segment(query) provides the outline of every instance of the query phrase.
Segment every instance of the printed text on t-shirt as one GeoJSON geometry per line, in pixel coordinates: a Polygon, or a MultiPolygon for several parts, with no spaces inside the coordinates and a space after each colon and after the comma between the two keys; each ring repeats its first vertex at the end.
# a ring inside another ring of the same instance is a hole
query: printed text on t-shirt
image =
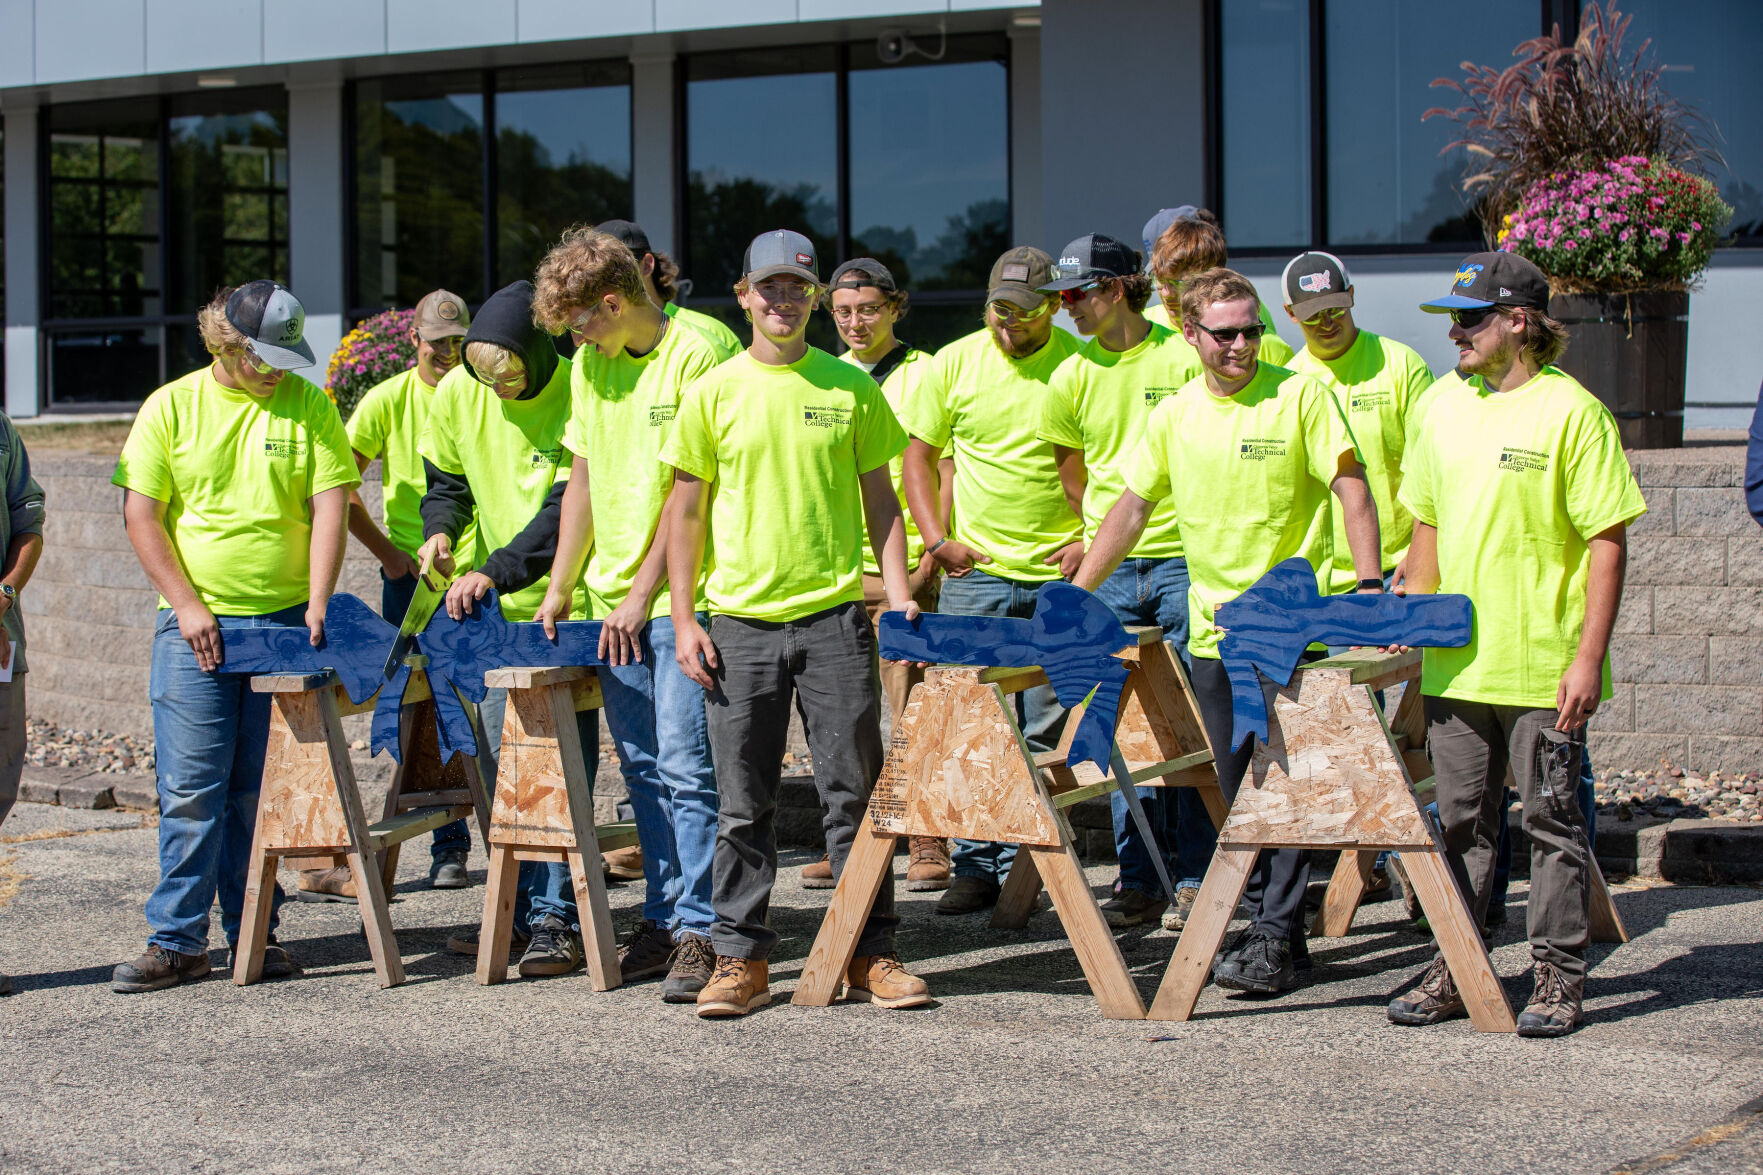
{"type": "Polygon", "coordinates": [[[1549,453],[1513,447],[1505,447],[1502,452],[1500,460],[1500,467],[1503,471],[1518,473],[1534,471],[1547,472],[1549,465],[1549,453]]]}
{"type": "Polygon", "coordinates": [[[803,412],[805,424],[810,427],[827,428],[843,427],[851,422],[852,408],[842,406],[805,406],[803,412]]]}
{"type": "Polygon", "coordinates": [[[1270,457],[1284,457],[1287,453],[1287,441],[1277,438],[1246,438],[1240,442],[1239,459],[1264,461],[1270,457]]]}

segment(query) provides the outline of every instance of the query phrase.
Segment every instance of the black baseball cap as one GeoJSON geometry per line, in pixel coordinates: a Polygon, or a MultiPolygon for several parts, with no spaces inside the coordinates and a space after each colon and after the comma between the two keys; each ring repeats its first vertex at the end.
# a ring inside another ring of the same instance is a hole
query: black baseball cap
{"type": "Polygon", "coordinates": [[[611,219],[595,226],[595,230],[614,237],[626,245],[639,260],[646,254],[654,253],[644,229],[636,223],[626,219],[611,219]]]}
{"type": "Polygon", "coordinates": [[[845,261],[834,270],[828,283],[828,290],[872,287],[891,293],[897,291],[897,285],[890,271],[880,261],[867,257],[859,257],[845,261]]]}
{"type": "Polygon", "coordinates": [[[1309,251],[1296,256],[1286,265],[1282,278],[1285,304],[1302,319],[1325,310],[1350,307],[1353,303],[1352,280],[1341,260],[1333,254],[1320,251],[1309,251]]]}
{"type": "Polygon", "coordinates": [[[1018,246],[1004,252],[993,265],[988,280],[987,303],[1003,300],[1023,310],[1036,310],[1048,300],[1042,289],[1054,275],[1053,260],[1047,253],[1034,247],[1018,246]]]}
{"type": "Polygon", "coordinates": [[[315,365],[314,353],[303,337],[304,309],[298,299],[282,285],[270,279],[258,279],[244,284],[233,291],[225,304],[225,318],[246,337],[258,358],[278,369],[286,371],[315,365]]]}
{"type": "Polygon", "coordinates": [[[1050,280],[1043,282],[1039,288],[1048,292],[1076,288],[1096,279],[1129,276],[1140,272],[1140,258],[1138,252],[1119,240],[1100,234],[1088,234],[1067,244],[1062,251],[1050,280]]]}
{"type": "Polygon", "coordinates": [[[1447,313],[1453,310],[1485,309],[1497,305],[1547,310],[1549,298],[1548,280],[1533,263],[1513,253],[1494,251],[1474,254],[1464,259],[1457,270],[1451,291],[1445,297],[1422,303],[1420,309],[1432,313],[1447,313]]]}

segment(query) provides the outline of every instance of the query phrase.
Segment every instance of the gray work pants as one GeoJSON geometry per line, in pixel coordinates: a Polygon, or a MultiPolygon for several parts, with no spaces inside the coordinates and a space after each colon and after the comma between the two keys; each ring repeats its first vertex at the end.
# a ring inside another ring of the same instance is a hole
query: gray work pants
{"type": "Polygon", "coordinates": [[[26,746],[26,674],[18,674],[11,683],[0,683],[0,822],[4,820],[17,798],[25,760],[26,746]]]}

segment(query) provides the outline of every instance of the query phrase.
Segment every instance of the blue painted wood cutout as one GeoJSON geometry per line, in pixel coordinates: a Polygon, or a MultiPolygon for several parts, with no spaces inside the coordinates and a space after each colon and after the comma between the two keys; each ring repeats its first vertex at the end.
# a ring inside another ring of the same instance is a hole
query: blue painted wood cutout
{"type": "Polygon", "coordinates": [[[1094,691],[1070,746],[1068,763],[1093,762],[1105,775],[1109,772],[1118,708],[1128,673],[1127,666],[1112,654],[1137,645],[1108,607],[1091,594],[1069,583],[1053,583],[1041,588],[1031,619],[945,615],[925,612],[909,623],[903,612],[884,612],[879,629],[880,656],[887,659],[1002,668],[1041,667],[1062,704],[1068,707],[1084,702],[1094,691]]]}
{"type": "Polygon", "coordinates": [[[1251,734],[1268,739],[1268,715],[1258,670],[1280,686],[1288,686],[1301,656],[1310,643],[1369,646],[1462,647],[1471,639],[1473,612],[1469,597],[1457,595],[1352,594],[1320,597],[1314,569],[1307,560],[1296,556],[1277,565],[1240,596],[1216,609],[1215,622],[1225,633],[1218,648],[1230,682],[1233,708],[1232,746],[1239,749],[1251,734]]]}

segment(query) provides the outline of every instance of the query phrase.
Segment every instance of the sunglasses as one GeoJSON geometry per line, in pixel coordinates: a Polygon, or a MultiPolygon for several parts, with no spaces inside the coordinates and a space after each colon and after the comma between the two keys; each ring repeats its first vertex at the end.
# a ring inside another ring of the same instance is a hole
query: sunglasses
{"type": "Polygon", "coordinates": [[[1226,346],[1234,344],[1240,335],[1247,342],[1255,343],[1259,341],[1268,328],[1265,323],[1258,323],[1245,327],[1210,328],[1199,322],[1194,322],[1195,326],[1209,335],[1217,342],[1226,346]]]}
{"type": "Polygon", "coordinates": [[[1102,278],[1096,279],[1074,288],[1060,290],[1059,294],[1062,304],[1066,306],[1073,306],[1086,298],[1089,294],[1105,285],[1110,279],[1102,278]]]}
{"type": "Polygon", "coordinates": [[[1454,325],[1466,329],[1472,330],[1478,328],[1495,311],[1494,306],[1480,309],[1453,309],[1448,312],[1450,318],[1454,325]]]}
{"type": "Polygon", "coordinates": [[[1052,311],[1054,303],[1050,300],[1043,303],[1039,308],[1028,311],[1021,310],[1001,300],[990,302],[989,307],[1003,325],[1010,326],[1034,322],[1044,317],[1052,311]]]}
{"type": "Polygon", "coordinates": [[[1325,322],[1333,322],[1344,316],[1347,312],[1347,308],[1340,307],[1327,309],[1309,317],[1301,320],[1301,325],[1309,327],[1316,327],[1325,322]]]}

